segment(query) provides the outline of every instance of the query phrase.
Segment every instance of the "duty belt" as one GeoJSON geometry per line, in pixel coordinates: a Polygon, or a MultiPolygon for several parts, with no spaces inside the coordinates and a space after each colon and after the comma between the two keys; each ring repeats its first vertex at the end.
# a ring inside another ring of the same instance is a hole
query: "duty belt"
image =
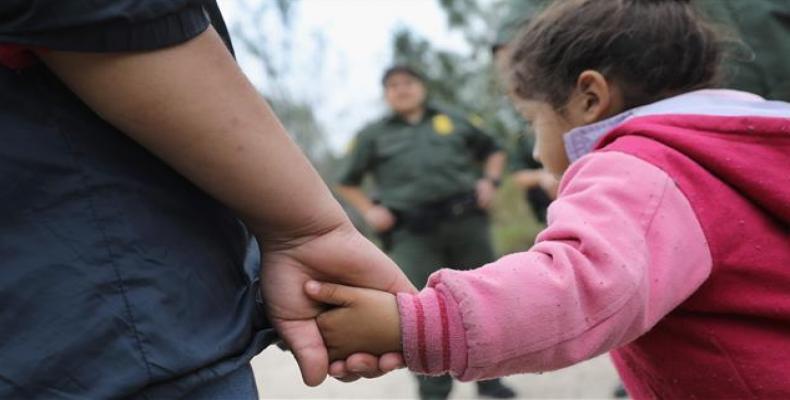
{"type": "Polygon", "coordinates": [[[484,214],[483,210],[478,207],[476,194],[473,191],[449,197],[441,200],[424,204],[409,210],[392,210],[397,219],[396,229],[402,227],[414,233],[426,233],[435,230],[438,224],[446,220],[452,219],[474,214],[484,214]]]}

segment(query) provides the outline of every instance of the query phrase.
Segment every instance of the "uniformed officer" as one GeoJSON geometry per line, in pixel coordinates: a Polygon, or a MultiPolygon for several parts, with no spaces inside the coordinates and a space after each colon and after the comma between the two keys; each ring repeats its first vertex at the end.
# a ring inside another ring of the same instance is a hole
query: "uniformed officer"
{"type": "MultiPolygon", "coordinates": [[[[481,131],[478,117],[465,118],[427,103],[426,87],[422,75],[410,66],[398,65],[387,70],[383,76],[384,96],[393,113],[364,128],[352,142],[346,165],[340,178],[339,193],[359,211],[370,226],[382,235],[384,247],[418,287],[423,287],[431,273],[442,267],[463,269],[481,266],[494,258],[489,233],[487,210],[499,185],[506,157],[493,138],[481,131]],[[359,187],[367,174],[372,175],[378,198],[374,201],[359,187]]],[[[450,376],[418,378],[421,398],[447,398],[452,387],[450,376]]],[[[512,398],[515,394],[498,380],[477,382],[480,395],[498,398],[512,398]]]]}

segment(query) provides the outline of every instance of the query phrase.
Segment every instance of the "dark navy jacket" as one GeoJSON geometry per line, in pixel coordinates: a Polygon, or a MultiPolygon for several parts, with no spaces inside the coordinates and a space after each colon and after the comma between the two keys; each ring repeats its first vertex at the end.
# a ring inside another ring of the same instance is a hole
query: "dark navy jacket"
{"type": "MultiPolygon", "coordinates": [[[[0,66],[0,398],[167,398],[183,396],[248,364],[250,359],[272,340],[273,334],[256,300],[258,287],[254,265],[244,266],[251,240],[245,227],[234,214],[92,112],[39,63],[20,70],[0,66]]],[[[215,3],[202,1],[167,0],[3,0],[0,4],[0,43],[79,51],[128,51],[152,49],[181,43],[204,31],[218,14],[215,3]]],[[[223,24],[215,22],[216,29],[227,36],[223,24]]]]}

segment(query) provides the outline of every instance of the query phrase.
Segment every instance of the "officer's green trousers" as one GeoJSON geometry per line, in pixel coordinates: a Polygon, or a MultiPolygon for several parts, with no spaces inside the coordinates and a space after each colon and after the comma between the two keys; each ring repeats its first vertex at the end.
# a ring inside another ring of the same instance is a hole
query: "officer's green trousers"
{"type": "Polygon", "coordinates": [[[462,270],[476,268],[494,259],[487,216],[480,214],[472,214],[440,221],[430,232],[414,233],[405,228],[399,228],[392,232],[389,254],[418,288],[424,287],[430,274],[441,268],[450,268],[462,270]]]}
{"type": "MultiPolygon", "coordinates": [[[[450,268],[462,270],[476,268],[494,260],[487,215],[473,214],[445,220],[437,224],[431,231],[423,233],[414,233],[405,228],[399,228],[392,232],[389,254],[402,269],[417,288],[424,288],[430,274],[441,268],[450,268]]],[[[436,377],[418,376],[420,399],[442,399],[447,398],[452,388],[452,378],[448,375],[436,377]]]]}

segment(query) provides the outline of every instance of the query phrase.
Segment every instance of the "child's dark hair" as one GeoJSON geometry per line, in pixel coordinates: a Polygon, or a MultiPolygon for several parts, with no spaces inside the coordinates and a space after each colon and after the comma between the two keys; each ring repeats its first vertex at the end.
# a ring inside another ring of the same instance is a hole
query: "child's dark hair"
{"type": "Polygon", "coordinates": [[[676,93],[717,85],[722,52],[722,48],[714,29],[699,16],[688,0],[561,0],[555,2],[525,28],[514,43],[510,62],[512,90],[519,98],[545,101],[558,109],[566,104],[578,77],[584,70],[597,70],[621,87],[626,109],[656,101],[676,93]]]}

